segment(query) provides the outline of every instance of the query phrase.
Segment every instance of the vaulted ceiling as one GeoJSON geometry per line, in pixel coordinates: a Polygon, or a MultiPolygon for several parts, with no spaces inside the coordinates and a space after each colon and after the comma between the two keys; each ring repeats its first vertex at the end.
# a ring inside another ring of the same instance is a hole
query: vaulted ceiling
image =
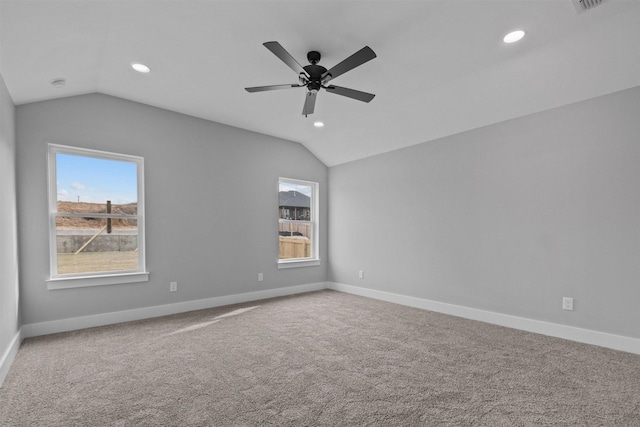
{"type": "Polygon", "coordinates": [[[315,1],[232,0],[112,1],[90,0],[74,1],[0,0],[0,70],[15,105],[94,92],[111,95],[302,143],[327,165],[331,166],[640,85],[640,2],[636,0],[610,0],[579,14],[573,0],[315,1]],[[332,81],[337,85],[377,94],[369,104],[320,91],[314,114],[306,118],[301,115],[306,88],[256,93],[245,92],[244,87],[299,82],[296,74],[262,45],[267,41],[277,41],[304,66],[308,50],[318,50],[322,56],[320,64],[330,68],[363,47],[370,46],[378,57],[332,81]],[[525,38],[514,44],[503,44],[502,37],[514,28],[526,30],[525,38]],[[139,61],[152,68],[149,74],[136,73],[129,65],[139,61]],[[49,83],[55,79],[65,79],[66,85],[56,88],[49,83]],[[317,119],[325,123],[323,129],[312,126],[317,119]]]}

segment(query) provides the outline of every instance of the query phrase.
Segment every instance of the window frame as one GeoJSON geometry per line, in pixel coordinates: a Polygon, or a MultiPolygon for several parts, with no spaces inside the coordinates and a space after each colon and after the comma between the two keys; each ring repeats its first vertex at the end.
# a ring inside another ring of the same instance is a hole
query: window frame
{"type": "Polygon", "coordinates": [[[56,144],[48,144],[47,162],[48,170],[48,200],[50,277],[46,281],[48,290],[109,285],[140,282],[147,282],[149,274],[146,270],[145,237],[144,180],[144,157],[56,144]],[[137,215],[109,214],[91,214],[92,217],[101,218],[134,218],[137,222],[138,266],[137,270],[125,270],[101,272],[91,272],[58,274],[58,262],[56,217],[88,216],[82,213],[75,214],[58,212],[57,203],[57,154],[62,154],[125,162],[136,163],[137,195],[137,215]]]}
{"type": "MultiPolygon", "coordinates": [[[[277,264],[278,269],[294,268],[301,267],[316,266],[320,265],[321,261],[319,257],[319,230],[320,226],[319,215],[319,182],[280,177],[279,176],[277,193],[278,197],[278,211],[279,209],[279,195],[281,183],[297,185],[303,185],[311,187],[312,193],[310,200],[310,220],[305,222],[311,223],[312,236],[311,247],[311,257],[297,258],[280,259],[278,255],[277,264]]],[[[284,220],[280,218],[280,214],[278,212],[278,230],[281,223],[294,222],[291,220],[284,220]]]]}

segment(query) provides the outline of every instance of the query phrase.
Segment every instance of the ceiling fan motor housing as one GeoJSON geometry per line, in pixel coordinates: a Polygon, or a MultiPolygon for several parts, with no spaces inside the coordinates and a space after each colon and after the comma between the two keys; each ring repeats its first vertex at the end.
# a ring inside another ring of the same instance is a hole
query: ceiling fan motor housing
{"type": "Polygon", "coordinates": [[[317,92],[321,89],[323,82],[322,76],[326,73],[327,69],[317,63],[321,60],[321,54],[316,51],[311,51],[307,53],[307,58],[310,63],[311,64],[304,67],[305,72],[309,75],[309,80],[306,85],[309,91],[317,92]]]}

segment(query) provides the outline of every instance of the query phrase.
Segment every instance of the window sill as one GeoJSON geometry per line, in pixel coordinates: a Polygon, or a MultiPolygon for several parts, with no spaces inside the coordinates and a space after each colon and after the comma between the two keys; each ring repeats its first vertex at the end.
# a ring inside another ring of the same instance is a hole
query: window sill
{"type": "Polygon", "coordinates": [[[320,259],[294,259],[292,260],[278,260],[278,269],[283,269],[294,268],[314,266],[318,266],[322,263],[320,259]]]}
{"type": "Polygon", "coordinates": [[[53,290],[87,287],[121,284],[141,282],[147,282],[149,279],[149,272],[137,272],[135,273],[128,273],[99,276],[79,276],[59,278],[54,278],[47,280],[47,290],[53,290]]]}

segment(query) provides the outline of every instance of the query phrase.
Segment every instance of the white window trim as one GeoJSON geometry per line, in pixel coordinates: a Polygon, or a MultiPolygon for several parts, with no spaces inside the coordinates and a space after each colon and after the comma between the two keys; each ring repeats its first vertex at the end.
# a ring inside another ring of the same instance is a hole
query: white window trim
{"type": "Polygon", "coordinates": [[[110,285],[144,282],[149,280],[149,272],[143,272],[141,273],[112,273],[103,275],[87,276],[77,276],[52,279],[47,280],[47,289],[49,290],[66,289],[110,285]]]}
{"type": "Polygon", "coordinates": [[[320,258],[314,259],[303,258],[305,259],[292,259],[278,260],[278,264],[277,269],[285,269],[303,267],[318,266],[322,264],[320,258]]]}
{"type": "Polygon", "coordinates": [[[291,184],[312,186],[312,193],[310,210],[313,238],[311,248],[312,253],[310,258],[303,258],[277,259],[277,269],[283,269],[303,267],[316,266],[322,264],[319,255],[319,183],[310,181],[280,177],[278,180],[278,194],[280,190],[279,186],[281,182],[291,184]]]}
{"type": "Polygon", "coordinates": [[[148,281],[149,274],[146,270],[145,241],[144,179],[144,161],[143,157],[55,144],[49,144],[47,157],[48,171],[49,223],[49,244],[50,278],[46,281],[48,290],[109,285],[128,283],[144,282],[148,281]],[[137,164],[137,191],[138,199],[137,203],[138,245],[138,270],[71,274],[57,275],[57,245],[56,232],[57,200],[57,191],[56,154],[65,154],[90,157],[111,160],[133,162],[137,164]]]}

